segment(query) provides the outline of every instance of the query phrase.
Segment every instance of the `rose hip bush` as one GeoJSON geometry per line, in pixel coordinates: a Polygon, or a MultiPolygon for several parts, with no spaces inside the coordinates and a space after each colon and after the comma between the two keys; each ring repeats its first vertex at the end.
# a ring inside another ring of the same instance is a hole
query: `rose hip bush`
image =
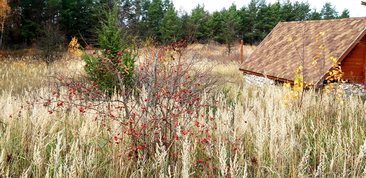
{"type": "MultiPolygon", "coordinates": [[[[131,72],[133,81],[131,81],[133,87],[127,90],[118,82],[125,82],[118,77],[113,81],[114,75],[109,76],[111,81],[107,80],[107,76],[94,76],[103,78],[109,82],[114,82],[122,88],[114,88],[119,91],[114,95],[104,92],[108,83],[90,82],[75,82],[74,80],[58,77],[58,85],[50,98],[48,98],[45,104],[50,114],[57,114],[57,112],[67,112],[75,109],[83,115],[90,115],[112,134],[111,141],[117,146],[122,145],[128,148],[126,159],[130,160],[151,159],[158,147],[164,147],[168,152],[168,159],[173,162],[179,158],[177,152],[177,144],[182,144],[181,139],[186,136],[193,137],[200,144],[209,144],[212,140],[212,134],[214,114],[210,112],[209,97],[205,93],[213,87],[214,83],[208,76],[205,71],[200,71],[194,65],[195,60],[182,60],[182,53],[186,45],[175,43],[170,46],[157,49],[152,48],[148,50],[154,58],[147,58],[136,67],[135,71],[131,72]],[[67,93],[60,92],[60,88],[67,88],[67,93]]],[[[111,70],[113,66],[109,66],[109,61],[106,59],[97,65],[95,73],[111,70]]],[[[123,61],[124,53],[118,53],[115,55],[109,54],[117,60],[123,61]]],[[[107,71],[111,74],[129,73],[129,71],[107,71]]]]}

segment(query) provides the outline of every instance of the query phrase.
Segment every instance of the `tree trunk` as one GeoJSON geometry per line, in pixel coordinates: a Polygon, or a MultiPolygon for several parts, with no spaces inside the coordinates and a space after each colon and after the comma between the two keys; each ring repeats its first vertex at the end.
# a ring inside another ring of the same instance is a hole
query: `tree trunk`
{"type": "Polygon", "coordinates": [[[1,21],[1,29],[0,42],[0,50],[2,48],[2,44],[4,31],[4,19],[2,23],[1,21]]]}
{"type": "Polygon", "coordinates": [[[232,54],[231,53],[231,47],[232,47],[230,42],[227,43],[228,55],[232,54]]]}

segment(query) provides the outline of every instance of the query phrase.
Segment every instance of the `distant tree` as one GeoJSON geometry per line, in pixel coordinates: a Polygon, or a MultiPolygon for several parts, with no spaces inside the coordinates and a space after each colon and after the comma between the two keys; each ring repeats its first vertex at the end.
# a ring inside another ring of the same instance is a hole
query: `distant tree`
{"type": "Polygon", "coordinates": [[[344,9],[339,17],[340,18],[349,18],[350,17],[350,13],[348,9],[344,9]]]}
{"type": "Polygon", "coordinates": [[[322,18],[322,17],[321,13],[317,12],[315,8],[310,14],[309,19],[312,20],[321,20],[322,18]]]}
{"type": "MultiPolygon", "coordinates": [[[[289,1],[285,1],[283,4],[279,5],[281,6],[280,14],[281,18],[281,21],[301,21],[306,20],[310,18],[309,12],[311,11],[310,6],[308,3],[300,2],[295,2],[294,4],[292,3],[288,0],[289,1]]],[[[279,3],[278,1],[277,3],[279,3]]]]}
{"type": "Polygon", "coordinates": [[[308,20],[310,17],[310,13],[311,11],[309,3],[305,2],[295,2],[293,6],[293,13],[294,19],[295,21],[299,21],[308,20]]]}
{"type": "Polygon", "coordinates": [[[258,42],[262,40],[273,28],[280,20],[279,16],[278,16],[274,10],[276,10],[276,8],[272,9],[272,5],[270,4],[267,5],[262,2],[262,3],[259,4],[259,10],[257,14],[257,19],[254,25],[255,31],[254,38],[256,42],[258,42]]]}
{"type": "Polygon", "coordinates": [[[141,17],[142,19],[143,12],[142,5],[143,5],[141,0],[133,0],[131,3],[131,9],[128,22],[128,30],[129,34],[133,36],[141,38],[140,37],[140,32],[142,28],[140,28],[140,26],[142,21],[141,17]]]}
{"type": "Polygon", "coordinates": [[[41,36],[37,38],[37,47],[41,50],[42,58],[48,65],[61,57],[60,53],[63,52],[65,41],[64,35],[62,33],[58,25],[50,22],[49,22],[43,26],[40,35],[41,36]]]}
{"type": "Polygon", "coordinates": [[[221,12],[215,11],[210,17],[208,21],[208,30],[209,28],[208,38],[209,38],[216,41],[220,43],[224,43],[224,39],[222,35],[224,31],[223,27],[225,26],[223,25],[224,21],[223,16],[221,12]]]}
{"type": "Polygon", "coordinates": [[[141,0],[141,17],[140,22],[138,26],[139,30],[139,38],[140,36],[141,40],[145,40],[150,35],[147,33],[148,25],[148,10],[149,8],[151,3],[150,0],[141,0]]]}
{"type": "Polygon", "coordinates": [[[233,4],[228,10],[224,10],[222,11],[223,17],[223,21],[222,25],[223,25],[222,37],[225,43],[226,44],[227,44],[228,53],[230,54],[231,53],[231,49],[233,45],[234,42],[238,40],[239,36],[240,22],[241,20],[235,5],[233,4]]]}
{"type": "Polygon", "coordinates": [[[172,0],[164,0],[163,3],[163,9],[164,15],[166,11],[167,12],[170,7],[170,6],[174,6],[174,4],[170,1],[172,0]]]}
{"type": "Polygon", "coordinates": [[[60,18],[61,0],[49,0],[44,2],[43,11],[42,21],[41,21],[39,34],[37,34],[37,38],[36,43],[38,48],[41,50],[43,57],[42,59],[48,64],[52,63],[52,62],[61,57],[60,52],[64,49],[65,39],[64,35],[60,29],[59,24],[60,18]]]}
{"type": "Polygon", "coordinates": [[[192,10],[188,25],[188,29],[190,29],[189,34],[189,40],[192,41],[205,42],[207,39],[208,35],[207,26],[207,22],[209,18],[209,14],[202,5],[198,5],[192,10]]]}
{"type": "Polygon", "coordinates": [[[256,33],[257,35],[257,30],[255,27],[256,24],[258,19],[257,18],[258,12],[260,8],[259,5],[259,1],[257,0],[251,0],[247,7],[248,8],[244,7],[240,10],[241,22],[240,27],[241,27],[240,31],[242,32],[242,38],[248,43],[253,43],[257,42],[256,33]]]}
{"type": "Polygon", "coordinates": [[[296,19],[294,11],[294,7],[290,0],[286,0],[288,1],[284,1],[281,5],[280,13],[281,19],[281,21],[295,21],[296,19]]]}
{"type": "Polygon", "coordinates": [[[4,48],[6,44],[7,47],[15,48],[19,48],[21,43],[23,42],[22,36],[21,35],[22,17],[22,13],[21,8],[22,10],[21,4],[22,3],[17,0],[12,0],[8,1],[8,5],[12,8],[8,15],[4,25],[3,38],[2,45],[4,48]]]}
{"type": "MultiPolygon", "coordinates": [[[[166,43],[172,41],[172,29],[176,29],[176,25],[180,27],[173,36],[173,38],[185,37],[189,42],[200,42],[204,43],[210,40],[214,40],[220,43],[231,43],[231,39],[242,38],[247,43],[258,43],[269,33],[278,22],[283,21],[295,21],[345,18],[349,18],[349,10],[344,10],[340,15],[330,3],[325,3],[321,11],[311,10],[308,2],[292,2],[289,0],[278,1],[274,3],[268,3],[264,0],[251,0],[249,4],[238,9],[234,7],[210,14],[203,5],[198,5],[189,13],[183,12],[178,15],[176,11],[172,12],[170,8],[175,6],[171,0],[59,0],[0,0],[0,4],[9,4],[11,8],[10,14],[7,15],[6,24],[3,16],[0,15],[0,48],[4,44],[11,44],[16,47],[23,47],[36,44],[41,40],[50,39],[44,36],[46,31],[54,31],[61,35],[66,37],[67,41],[74,36],[78,38],[82,44],[97,44],[97,29],[106,18],[100,13],[113,8],[114,3],[117,3],[118,11],[118,20],[123,32],[130,38],[123,38],[131,43],[143,41],[150,37],[157,42],[166,43]],[[172,24],[169,19],[174,19],[178,24],[172,24]],[[239,25],[235,24],[239,18],[239,25]],[[53,25],[56,28],[48,28],[53,25]]],[[[1,6],[0,9],[0,14],[4,14],[7,8],[1,6]]]]}
{"type": "Polygon", "coordinates": [[[329,19],[334,19],[338,17],[338,13],[335,8],[331,3],[325,3],[321,10],[321,13],[322,19],[328,20],[329,19]]]}
{"type": "Polygon", "coordinates": [[[173,5],[170,5],[166,12],[165,13],[160,27],[161,39],[164,44],[170,43],[177,40],[181,35],[181,31],[182,27],[181,22],[173,5]]]}
{"type": "Polygon", "coordinates": [[[159,41],[160,39],[160,32],[159,32],[162,19],[164,15],[163,10],[163,5],[161,0],[153,0],[149,6],[148,8],[146,20],[147,28],[146,30],[149,37],[152,37],[159,41]]]}
{"type": "Polygon", "coordinates": [[[7,0],[0,0],[0,26],[1,24],[0,31],[1,34],[0,39],[0,49],[2,46],[3,37],[4,32],[5,22],[7,18],[11,11],[11,9],[9,5],[8,4],[7,0]]]}
{"type": "Polygon", "coordinates": [[[132,3],[134,3],[129,0],[122,0],[120,3],[121,8],[120,9],[119,16],[120,24],[124,27],[130,26],[130,22],[132,21],[134,14],[132,4],[132,3]]]}
{"type": "Polygon", "coordinates": [[[189,22],[190,18],[190,17],[187,12],[183,11],[180,16],[181,16],[180,18],[181,24],[182,22],[181,36],[184,38],[188,39],[189,34],[190,30],[188,27],[189,22]]]}
{"type": "Polygon", "coordinates": [[[97,36],[96,33],[96,29],[100,26],[100,22],[104,16],[100,13],[110,7],[109,1],[85,0],[81,0],[77,1],[73,0],[61,0],[61,8],[60,13],[61,17],[60,24],[61,28],[65,33],[68,40],[75,36],[79,38],[84,40],[80,42],[92,43],[96,43],[97,36]]]}
{"type": "Polygon", "coordinates": [[[41,33],[42,25],[41,26],[42,20],[42,11],[44,8],[44,1],[42,0],[22,0],[20,5],[21,7],[22,12],[21,17],[21,36],[28,46],[34,44],[36,37],[41,33]]]}
{"type": "Polygon", "coordinates": [[[269,23],[274,23],[275,26],[279,21],[282,21],[281,16],[281,4],[278,2],[275,3],[271,4],[268,5],[269,9],[269,12],[267,12],[271,15],[269,15],[272,21],[272,22],[269,23]]]}

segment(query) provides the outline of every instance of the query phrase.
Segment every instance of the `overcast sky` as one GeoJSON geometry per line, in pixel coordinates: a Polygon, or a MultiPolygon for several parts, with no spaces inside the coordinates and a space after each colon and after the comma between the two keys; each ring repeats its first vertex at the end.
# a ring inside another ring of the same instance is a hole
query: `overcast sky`
{"type": "MultiPolygon", "coordinates": [[[[220,10],[223,8],[229,8],[232,3],[236,4],[238,8],[249,4],[250,0],[173,0],[174,3],[177,10],[183,9],[184,10],[188,12],[190,12],[192,8],[196,7],[198,3],[199,4],[204,4],[206,9],[212,12],[216,10],[220,10]]],[[[361,4],[361,0],[332,0],[334,1],[326,0],[300,0],[298,1],[309,2],[311,8],[315,8],[319,10],[321,9],[323,5],[327,2],[331,2],[336,8],[339,13],[341,13],[346,7],[350,12],[350,16],[353,17],[366,17],[366,6],[362,6],[361,4]]],[[[277,1],[279,0],[266,0],[267,3],[272,3],[277,1]]],[[[292,2],[296,2],[296,0],[289,0],[292,2]]]]}

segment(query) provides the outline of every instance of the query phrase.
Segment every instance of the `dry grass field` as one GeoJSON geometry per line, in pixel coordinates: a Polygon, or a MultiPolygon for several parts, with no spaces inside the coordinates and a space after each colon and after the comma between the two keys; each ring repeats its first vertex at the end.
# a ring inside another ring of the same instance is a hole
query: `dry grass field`
{"type": "MultiPolygon", "coordinates": [[[[301,106],[295,103],[288,105],[284,104],[283,97],[289,91],[281,86],[269,86],[261,87],[251,86],[242,81],[242,74],[238,71],[237,52],[229,56],[224,53],[225,47],[210,45],[195,45],[188,48],[188,58],[196,57],[199,61],[196,65],[201,68],[210,67],[209,75],[217,79],[217,89],[201,95],[201,101],[211,103],[211,107],[199,109],[197,115],[202,116],[178,129],[178,134],[175,139],[170,141],[173,147],[165,147],[161,138],[155,142],[153,153],[147,156],[137,149],[139,156],[131,157],[127,150],[131,149],[128,144],[129,138],[119,143],[114,142],[119,125],[111,121],[103,122],[95,119],[92,112],[82,112],[78,107],[52,112],[44,105],[44,98],[49,98],[54,76],[61,74],[74,78],[83,78],[83,63],[79,60],[68,57],[48,66],[41,62],[27,59],[22,60],[0,59],[0,177],[366,177],[366,104],[360,97],[350,96],[339,99],[331,95],[323,95],[315,91],[305,91],[301,106]],[[112,129],[105,129],[105,123],[112,129]]],[[[65,88],[59,88],[61,94],[70,92],[65,88]]],[[[246,47],[246,51],[250,52],[254,47],[246,47]]],[[[152,133],[145,138],[153,137],[152,133]]],[[[182,119],[190,119],[186,115],[182,119]]],[[[131,101],[137,105],[138,101],[131,101]]]]}

